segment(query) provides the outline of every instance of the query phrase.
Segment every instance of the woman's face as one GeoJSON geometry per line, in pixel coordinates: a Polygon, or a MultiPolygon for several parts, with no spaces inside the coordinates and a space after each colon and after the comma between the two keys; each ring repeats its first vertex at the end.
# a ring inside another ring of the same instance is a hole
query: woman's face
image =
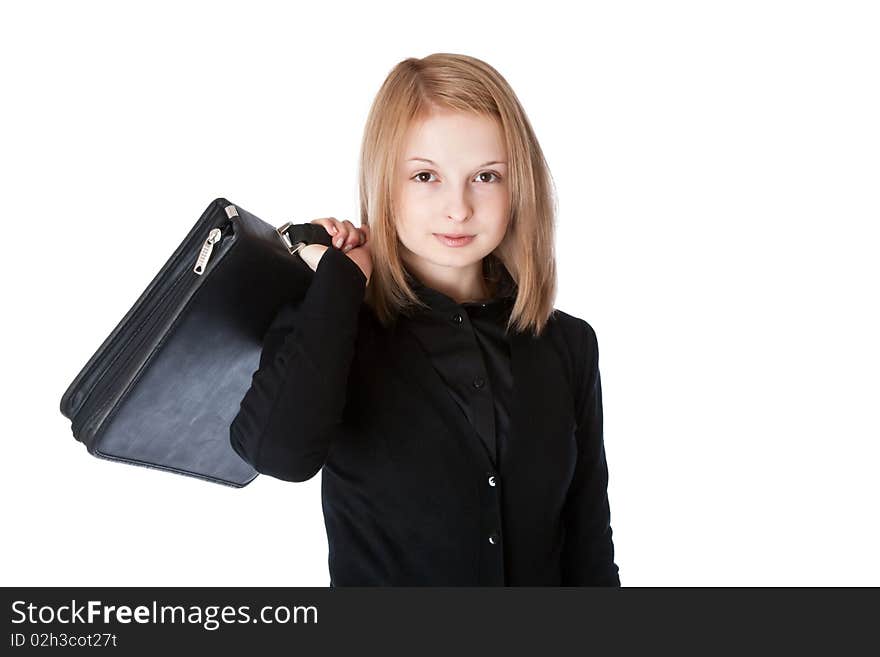
{"type": "Polygon", "coordinates": [[[402,258],[420,271],[432,271],[435,275],[448,280],[451,273],[440,268],[463,268],[462,274],[480,272],[477,265],[501,243],[507,230],[510,211],[507,160],[503,137],[499,124],[493,118],[444,110],[410,126],[396,177],[397,232],[402,246],[402,258]],[[443,240],[442,235],[467,235],[465,240],[443,240]]]}

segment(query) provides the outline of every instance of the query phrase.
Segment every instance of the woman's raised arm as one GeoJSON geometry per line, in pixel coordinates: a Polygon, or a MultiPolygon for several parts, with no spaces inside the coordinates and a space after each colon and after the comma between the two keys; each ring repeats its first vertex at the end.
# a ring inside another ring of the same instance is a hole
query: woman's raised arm
{"type": "Polygon", "coordinates": [[[322,468],[328,452],[330,436],[334,427],[340,423],[346,400],[347,379],[354,353],[359,311],[365,292],[368,277],[348,255],[335,248],[328,248],[320,258],[305,296],[300,302],[283,304],[265,335],[259,367],[230,427],[230,443],[237,453],[260,473],[284,480],[298,482],[310,479],[322,468]]]}

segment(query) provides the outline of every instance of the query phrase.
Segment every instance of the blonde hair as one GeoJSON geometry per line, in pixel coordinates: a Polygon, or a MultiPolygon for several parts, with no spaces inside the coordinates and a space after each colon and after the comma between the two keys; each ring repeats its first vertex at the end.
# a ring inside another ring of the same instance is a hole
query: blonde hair
{"type": "Polygon", "coordinates": [[[482,260],[486,279],[498,280],[499,267],[504,267],[516,286],[516,294],[507,328],[540,334],[552,313],[556,290],[555,234],[556,204],[551,175],[539,144],[525,113],[512,89],[498,71],[479,59],[461,54],[435,53],[420,59],[407,57],[392,69],[375,97],[366,122],[361,148],[359,171],[361,223],[369,225],[373,268],[365,300],[385,327],[395,322],[399,314],[420,305],[420,300],[407,283],[405,270],[399,256],[394,203],[394,180],[404,139],[410,124],[442,109],[467,112],[492,117],[498,121],[506,143],[511,216],[505,237],[496,249],[482,260]]]}

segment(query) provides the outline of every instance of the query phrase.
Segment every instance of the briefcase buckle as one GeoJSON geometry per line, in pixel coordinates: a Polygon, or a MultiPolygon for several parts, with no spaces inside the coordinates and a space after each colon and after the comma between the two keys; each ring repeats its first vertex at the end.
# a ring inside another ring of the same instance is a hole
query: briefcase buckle
{"type": "Polygon", "coordinates": [[[293,245],[287,232],[290,227],[294,225],[294,223],[289,221],[276,229],[276,231],[291,255],[296,253],[306,245],[302,240],[293,245]]]}

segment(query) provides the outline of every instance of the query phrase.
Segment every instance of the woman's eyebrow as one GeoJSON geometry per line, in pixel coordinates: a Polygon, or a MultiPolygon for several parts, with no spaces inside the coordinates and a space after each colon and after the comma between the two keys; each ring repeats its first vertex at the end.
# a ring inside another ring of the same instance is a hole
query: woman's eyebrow
{"type": "MultiPolygon", "coordinates": [[[[429,159],[420,157],[414,157],[407,160],[408,161],[414,161],[416,160],[426,162],[436,166],[435,162],[429,159]]],[[[507,164],[503,161],[490,161],[477,166],[482,167],[497,164],[507,164]]]]}

